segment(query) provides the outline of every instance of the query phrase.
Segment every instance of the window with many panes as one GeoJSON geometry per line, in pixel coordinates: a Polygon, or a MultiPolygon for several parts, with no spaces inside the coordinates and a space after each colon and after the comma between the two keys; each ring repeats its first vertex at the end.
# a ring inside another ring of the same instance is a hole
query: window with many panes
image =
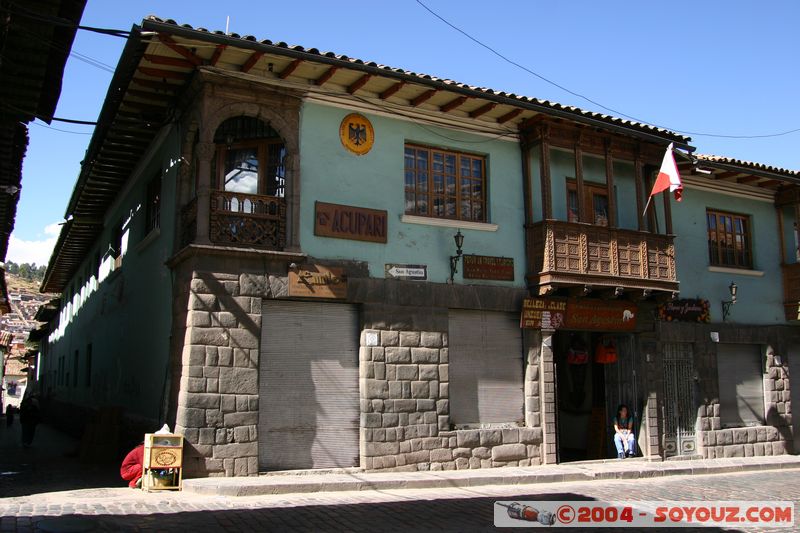
{"type": "Polygon", "coordinates": [[[718,266],[753,269],[752,246],[750,231],[750,220],[748,216],[740,215],[708,209],[707,214],[708,244],[710,264],[714,266],[718,266]]]}
{"type": "Polygon", "coordinates": [[[405,214],[479,222],[487,221],[486,206],[486,164],[485,157],[406,144],[405,151],[405,214]]]}
{"type": "MultiPolygon", "coordinates": [[[[583,192],[584,196],[584,203],[588,218],[587,222],[600,226],[608,226],[609,212],[608,191],[605,186],[596,185],[584,182],[583,192]]],[[[575,180],[567,179],[567,217],[569,222],[579,222],[578,197],[577,185],[575,180]]]]}

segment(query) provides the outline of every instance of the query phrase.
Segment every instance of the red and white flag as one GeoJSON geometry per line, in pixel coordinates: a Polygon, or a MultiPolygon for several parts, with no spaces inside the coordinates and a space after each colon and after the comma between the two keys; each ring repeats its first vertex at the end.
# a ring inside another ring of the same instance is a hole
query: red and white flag
{"type": "Polygon", "coordinates": [[[650,194],[651,197],[668,189],[673,192],[676,200],[681,202],[683,186],[673,153],[673,143],[670,143],[664,156],[661,167],[650,194]]]}

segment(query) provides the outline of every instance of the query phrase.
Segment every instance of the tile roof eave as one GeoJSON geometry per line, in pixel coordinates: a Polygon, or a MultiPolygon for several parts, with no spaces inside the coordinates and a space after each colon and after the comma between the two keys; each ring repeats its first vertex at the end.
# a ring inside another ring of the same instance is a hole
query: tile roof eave
{"type": "Polygon", "coordinates": [[[237,34],[228,35],[219,31],[214,32],[184,24],[180,25],[172,20],[164,20],[154,16],[150,16],[142,21],[142,30],[147,31],[168,33],[188,39],[194,39],[305,60],[362,71],[367,73],[425,85],[439,89],[558,116],[602,128],[621,130],[628,134],[663,144],[673,142],[681,148],[691,152],[695,149],[690,144],[691,138],[666,129],[631,121],[531,97],[521,96],[487,88],[476,87],[461,83],[378,64],[328,52],[324,53],[316,49],[277,43],[267,40],[260,41],[251,36],[242,37],[237,34]]]}

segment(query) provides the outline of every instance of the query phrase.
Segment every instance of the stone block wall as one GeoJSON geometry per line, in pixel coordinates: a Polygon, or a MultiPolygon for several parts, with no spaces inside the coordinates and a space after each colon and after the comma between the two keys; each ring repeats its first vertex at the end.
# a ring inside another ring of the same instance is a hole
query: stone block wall
{"type": "Polygon", "coordinates": [[[525,388],[526,419],[532,427],[515,426],[452,430],[450,422],[449,368],[448,333],[435,331],[403,331],[368,329],[362,331],[360,353],[361,427],[360,439],[361,465],[365,470],[446,470],[539,464],[542,433],[539,421],[538,382],[538,361],[528,361],[525,388]]]}
{"type": "Polygon", "coordinates": [[[698,423],[703,454],[704,458],[744,457],[787,454],[793,452],[793,438],[791,426],[791,406],[788,371],[785,364],[778,365],[774,354],[770,349],[767,354],[764,380],[766,424],[762,426],[733,428],[721,428],[720,405],[716,398],[698,407],[698,423]]]}
{"type": "Polygon", "coordinates": [[[182,358],[182,369],[176,416],[176,432],[182,433],[186,439],[185,466],[187,475],[258,475],[257,425],[258,421],[258,369],[261,321],[261,305],[266,289],[264,276],[195,272],[191,281],[182,358]]]}

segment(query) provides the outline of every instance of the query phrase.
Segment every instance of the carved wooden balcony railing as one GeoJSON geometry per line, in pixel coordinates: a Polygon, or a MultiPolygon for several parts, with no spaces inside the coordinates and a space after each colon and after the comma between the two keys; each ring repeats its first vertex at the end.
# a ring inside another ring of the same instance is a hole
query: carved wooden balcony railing
{"type": "Polygon", "coordinates": [[[800,263],[786,264],[782,266],[783,272],[784,304],[786,320],[796,321],[800,319],[800,263]]]}
{"type": "Polygon", "coordinates": [[[678,291],[676,275],[673,236],[561,221],[545,221],[528,226],[528,241],[531,248],[532,270],[528,277],[530,284],[538,285],[542,293],[552,288],[587,285],[592,286],[621,287],[628,289],[678,291]]]}
{"type": "Polygon", "coordinates": [[[224,191],[212,191],[210,199],[210,218],[209,237],[212,242],[218,244],[249,246],[281,251],[285,246],[286,234],[286,204],[284,198],[224,191]]]}
{"type": "Polygon", "coordinates": [[[180,243],[181,247],[187,246],[195,241],[197,232],[197,199],[194,198],[180,209],[180,225],[179,229],[180,233],[180,243]]]}

